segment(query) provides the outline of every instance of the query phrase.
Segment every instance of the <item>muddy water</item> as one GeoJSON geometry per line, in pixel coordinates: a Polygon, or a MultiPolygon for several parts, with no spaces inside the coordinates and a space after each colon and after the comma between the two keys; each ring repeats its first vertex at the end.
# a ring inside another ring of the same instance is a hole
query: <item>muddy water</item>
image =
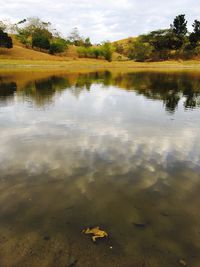
{"type": "Polygon", "coordinates": [[[148,72],[120,73],[101,72],[84,74],[51,74],[38,77],[33,75],[13,74],[1,75],[0,82],[0,267],[7,267],[63,267],[94,267],[175,267],[181,266],[180,260],[192,267],[200,266],[200,136],[200,75],[193,73],[152,73],[148,72]],[[82,228],[98,226],[109,233],[109,238],[92,243],[90,237],[81,233],[82,228]]]}

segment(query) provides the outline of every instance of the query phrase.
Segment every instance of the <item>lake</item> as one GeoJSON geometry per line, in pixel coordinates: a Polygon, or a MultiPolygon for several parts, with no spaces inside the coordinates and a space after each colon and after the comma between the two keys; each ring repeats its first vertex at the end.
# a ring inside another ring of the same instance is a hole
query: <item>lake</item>
{"type": "Polygon", "coordinates": [[[175,267],[187,265],[193,267],[200,267],[200,88],[200,72],[172,72],[138,71],[126,73],[102,71],[90,73],[45,73],[41,72],[7,73],[0,74],[0,256],[0,267],[94,267],[175,267]],[[92,241],[90,236],[81,232],[84,228],[98,226],[107,233],[109,237],[92,241]]]}

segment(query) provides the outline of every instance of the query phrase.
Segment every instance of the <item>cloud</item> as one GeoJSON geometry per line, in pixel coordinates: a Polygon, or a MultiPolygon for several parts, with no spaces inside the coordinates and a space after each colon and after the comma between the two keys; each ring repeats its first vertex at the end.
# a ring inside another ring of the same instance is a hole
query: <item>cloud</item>
{"type": "Polygon", "coordinates": [[[158,102],[148,102],[148,111],[151,115],[145,121],[146,111],[143,105],[143,96],[134,96],[133,92],[119,91],[112,87],[104,88],[93,84],[91,92],[81,91],[78,99],[74,96],[72,91],[67,90],[61,96],[57,96],[54,106],[48,112],[48,116],[43,112],[21,110],[15,119],[17,124],[13,124],[11,114],[15,113],[15,108],[11,105],[10,110],[6,109],[6,121],[1,130],[0,150],[0,167],[2,176],[14,175],[18,173],[27,173],[27,175],[39,175],[47,174],[57,177],[70,177],[79,175],[80,170],[86,184],[98,173],[102,173],[107,177],[133,177],[139,178],[133,183],[140,188],[146,188],[156,184],[159,179],[165,179],[172,175],[186,169],[192,170],[194,174],[200,170],[195,168],[200,165],[199,144],[199,133],[194,125],[171,126],[170,134],[163,134],[171,124],[170,120],[166,121],[165,116],[160,109],[162,104],[158,102]],[[181,165],[184,165],[178,170],[172,171],[181,165]],[[11,132],[10,123],[13,127],[11,132]]]}
{"type": "Polygon", "coordinates": [[[41,1],[37,0],[8,0],[1,3],[0,17],[4,19],[9,19],[13,22],[29,16],[37,16],[47,21],[51,21],[66,37],[73,27],[78,27],[84,36],[90,36],[93,42],[99,42],[105,40],[115,40],[137,35],[155,29],[168,27],[176,15],[182,13],[186,13],[190,26],[194,19],[198,19],[200,8],[198,1],[192,0],[178,0],[174,1],[170,0],[166,2],[155,0],[146,1],[132,0],[106,0],[108,1],[96,0],[92,1],[86,0],[73,0],[69,1],[61,0],[55,2],[51,0],[45,0],[41,1]]]}

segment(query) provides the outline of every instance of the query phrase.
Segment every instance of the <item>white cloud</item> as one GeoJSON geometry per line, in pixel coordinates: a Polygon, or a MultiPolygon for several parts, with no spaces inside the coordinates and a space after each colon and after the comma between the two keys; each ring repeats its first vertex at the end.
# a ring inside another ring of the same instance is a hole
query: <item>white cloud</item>
{"type": "Polygon", "coordinates": [[[178,0],[174,1],[170,0],[166,2],[155,0],[144,1],[134,0],[109,0],[105,1],[99,0],[74,0],[68,1],[64,0],[60,0],[56,2],[51,0],[45,0],[41,1],[37,0],[9,0],[5,1],[1,0],[0,17],[10,19],[14,21],[21,19],[28,16],[38,16],[45,20],[50,21],[55,24],[60,31],[67,35],[73,27],[78,26],[84,36],[91,36],[93,41],[98,42],[109,39],[110,40],[114,40],[130,36],[134,36],[158,28],[166,28],[172,23],[173,19],[177,14],[184,13],[186,14],[190,25],[194,19],[199,19],[200,7],[198,1],[192,0],[178,0]]]}

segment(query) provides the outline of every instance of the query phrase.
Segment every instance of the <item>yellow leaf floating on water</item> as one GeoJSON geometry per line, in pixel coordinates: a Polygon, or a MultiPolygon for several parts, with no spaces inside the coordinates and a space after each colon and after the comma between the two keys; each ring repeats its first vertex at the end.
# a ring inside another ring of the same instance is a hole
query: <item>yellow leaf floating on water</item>
{"type": "Polygon", "coordinates": [[[108,237],[108,233],[105,231],[103,229],[102,231],[98,225],[97,227],[84,229],[82,232],[86,234],[90,234],[93,235],[92,238],[93,242],[97,241],[96,240],[96,239],[101,238],[108,237]]]}

